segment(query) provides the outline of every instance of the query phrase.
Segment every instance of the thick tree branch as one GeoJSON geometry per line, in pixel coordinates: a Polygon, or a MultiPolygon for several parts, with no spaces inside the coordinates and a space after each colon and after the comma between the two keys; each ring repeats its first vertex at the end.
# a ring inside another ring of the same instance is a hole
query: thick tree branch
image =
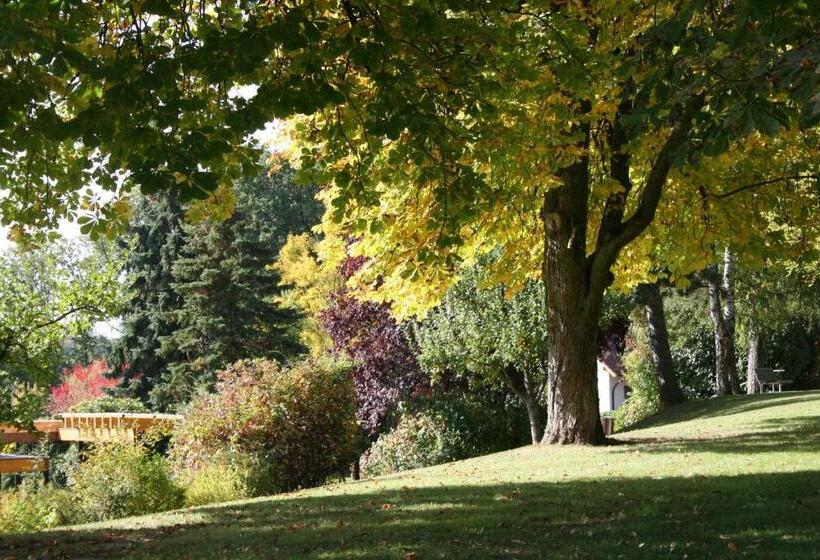
{"type": "Polygon", "coordinates": [[[631,155],[624,150],[628,140],[625,130],[621,122],[621,117],[631,111],[633,107],[632,101],[628,99],[620,103],[616,117],[607,130],[607,141],[610,152],[610,176],[619,183],[621,190],[610,194],[606,201],[596,242],[596,246],[602,246],[615,234],[622,221],[625,211],[627,198],[633,187],[630,177],[630,169],[631,155]]]}
{"type": "Polygon", "coordinates": [[[674,154],[685,142],[691,130],[692,124],[692,119],[704,104],[704,95],[696,95],[691,98],[684,109],[677,125],[672,132],[655,160],[646,179],[636,212],[621,225],[619,233],[611,241],[618,251],[634,239],[649,226],[654,218],[668,175],[671,169],[674,154]]]}
{"type": "Polygon", "coordinates": [[[594,252],[587,258],[590,269],[590,287],[594,290],[603,289],[611,283],[611,275],[610,268],[615,261],[620,250],[644,231],[652,222],[671,168],[675,152],[682,147],[691,131],[693,117],[703,106],[705,98],[703,94],[691,96],[683,109],[675,127],[656,157],[644,183],[637,209],[633,215],[612,230],[598,243],[594,252]]]}

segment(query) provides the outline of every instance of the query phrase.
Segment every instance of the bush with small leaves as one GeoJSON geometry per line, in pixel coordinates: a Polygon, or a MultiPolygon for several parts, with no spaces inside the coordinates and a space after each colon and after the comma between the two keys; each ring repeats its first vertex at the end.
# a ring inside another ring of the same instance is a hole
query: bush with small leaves
{"type": "Polygon", "coordinates": [[[615,427],[619,430],[627,428],[648,417],[658,413],[661,409],[658,382],[651,356],[646,322],[639,317],[634,317],[627,338],[627,348],[623,358],[624,374],[624,379],[627,385],[632,388],[632,393],[625,403],[615,411],[615,427]]]}
{"type": "Polygon", "coordinates": [[[68,490],[51,486],[40,486],[37,482],[32,481],[11,492],[0,492],[0,533],[14,533],[38,531],[72,523],[77,521],[76,511],[72,495],[68,490]]]}
{"type": "Polygon", "coordinates": [[[118,412],[127,413],[142,413],[149,412],[145,404],[137,399],[103,396],[81,402],[71,407],[68,412],[77,413],[114,413],[118,412]]]}
{"type": "Polygon", "coordinates": [[[210,467],[214,456],[242,457],[242,467],[232,464],[241,480],[240,487],[253,496],[268,494],[321,484],[331,476],[344,473],[355,457],[359,431],[355,421],[355,396],[348,368],[329,361],[306,360],[288,368],[282,368],[275,361],[262,359],[235,363],[219,374],[216,394],[203,394],[194,399],[187,410],[184,421],[176,428],[171,457],[177,476],[182,480],[210,467]]]}
{"type": "Polygon", "coordinates": [[[197,506],[215,503],[227,502],[251,497],[251,492],[247,482],[253,479],[251,470],[252,462],[247,455],[238,452],[230,455],[223,453],[218,454],[200,463],[196,469],[180,472],[180,481],[185,490],[185,501],[187,506],[197,506]]]}
{"type": "Polygon", "coordinates": [[[170,510],[182,506],[184,501],[184,491],[171,477],[166,460],[162,457],[151,453],[141,445],[125,443],[112,443],[95,447],[85,460],[69,476],[69,486],[74,494],[76,507],[83,521],[97,521],[170,510]]]}
{"type": "Polygon", "coordinates": [[[395,428],[381,436],[361,458],[361,470],[363,475],[369,477],[440,464],[462,458],[464,445],[459,433],[450,429],[443,414],[428,411],[404,415],[395,428]]]}

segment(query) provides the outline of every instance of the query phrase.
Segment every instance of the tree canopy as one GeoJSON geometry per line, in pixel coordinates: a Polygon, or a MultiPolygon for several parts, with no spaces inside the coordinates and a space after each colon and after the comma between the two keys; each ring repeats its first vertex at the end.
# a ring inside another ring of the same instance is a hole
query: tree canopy
{"type": "Polygon", "coordinates": [[[118,279],[120,260],[105,251],[89,251],[87,245],[77,249],[61,243],[30,251],[8,249],[0,253],[0,423],[26,424],[43,411],[48,388],[59,378],[59,367],[64,360],[63,346],[70,337],[89,332],[96,321],[109,317],[119,303],[118,279]]]}
{"type": "MultiPolygon", "coordinates": [[[[593,346],[605,291],[617,272],[635,276],[629,251],[660,215],[685,216],[696,193],[716,204],[736,194],[772,189],[798,204],[817,181],[817,159],[809,155],[796,171],[756,167],[739,173],[708,174],[711,158],[737,159],[750,139],[787,141],[818,124],[819,5],[803,0],[680,1],[490,2],[325,2],[180,4],[158,0],[96,4],[23,1],[5,3],[0,12],[4,42],[1,90],[4,95],[1,179],[10,193],[0,210],[18,237],[30,226],[47,226],[82,202],[81,185],[93,181],[112,191],[136,183],[145,193],[175,186],[184,198],[204,197],[253,167],[256,161],[246,136],[274,117],[292,117],[293,154],[304,176],[326,186],[327,219],[359,240],[356,251],[371,258],[359,276],[402,314],[421,313],[437,303],[455,277],[453,270],[497,249],[496,277],[514,289],[541,275],[547,293],[546,321],[550,331],[548,442],[601,442],[595,399],[593,346]]],[[[105,229],[108,217],[123,210],[116,200],[106,206],[87,202],[86,230],[105,229]]]]}

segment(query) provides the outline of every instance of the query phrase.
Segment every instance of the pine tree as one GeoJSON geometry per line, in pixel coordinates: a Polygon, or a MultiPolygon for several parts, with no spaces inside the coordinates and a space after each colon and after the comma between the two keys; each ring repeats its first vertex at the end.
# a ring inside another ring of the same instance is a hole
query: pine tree
{"type": "Polygon", "coordinates": [[[159,340],[173,331],[171,320],[173,312],[181,306],[181,299],[173,288],[172,266],[181,253],[185,241],[182,228],[183,210],[176,191],[170,190],[138,199],[125,245],[129,253],[125,267],[129,277],[131,298],[128,302],[123,319],[123,334],[112,350],[112,375],[123,379],[121,386],[112,392],[120,396],[135,397],[147,401],[152,390],[167,367],[169,359],[175,359],[170,353],[159,354],[159,340]]]}
{"type": "Polygon", "coordinates": [[[288,234],[305,232],[318,221],[321,207],[313,198],[316,190],[292,186],[290,170],[268,177],[264,176],[240,183],[236,189],[236,209],[232,217],[224,222],[207,221],[183,226],[187,237],[183,256],[176,261],[172,269],[175,289],[182,299],[182,306],[174,312],[175,330],[161,339],[161,354],[168,357],[169,367],[160,385],[154,389],[153,400],[160,405],[187,401],[198,390],[210,388],[216,372],[238,359],[264,357],[285,360],[304,350],[298,342],[298,313],[277,304],[279,274],[269,266],[275,259],[288,234]]]}

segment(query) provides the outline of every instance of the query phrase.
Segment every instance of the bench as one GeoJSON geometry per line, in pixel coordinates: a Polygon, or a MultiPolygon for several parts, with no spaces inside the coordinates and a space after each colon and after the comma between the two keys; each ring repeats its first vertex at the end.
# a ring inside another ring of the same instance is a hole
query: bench
{"type": "Polygon", "coordinates": [[[791,380],[785,379],[781,376],[786,372],[782,369],[765,368],[759,367],[755,371],[759,383],[761,388],[761,392],[766,392],[767,387],[771,393],[772,391],[782,392],[782,386],[794,382],[791,380]]]}

